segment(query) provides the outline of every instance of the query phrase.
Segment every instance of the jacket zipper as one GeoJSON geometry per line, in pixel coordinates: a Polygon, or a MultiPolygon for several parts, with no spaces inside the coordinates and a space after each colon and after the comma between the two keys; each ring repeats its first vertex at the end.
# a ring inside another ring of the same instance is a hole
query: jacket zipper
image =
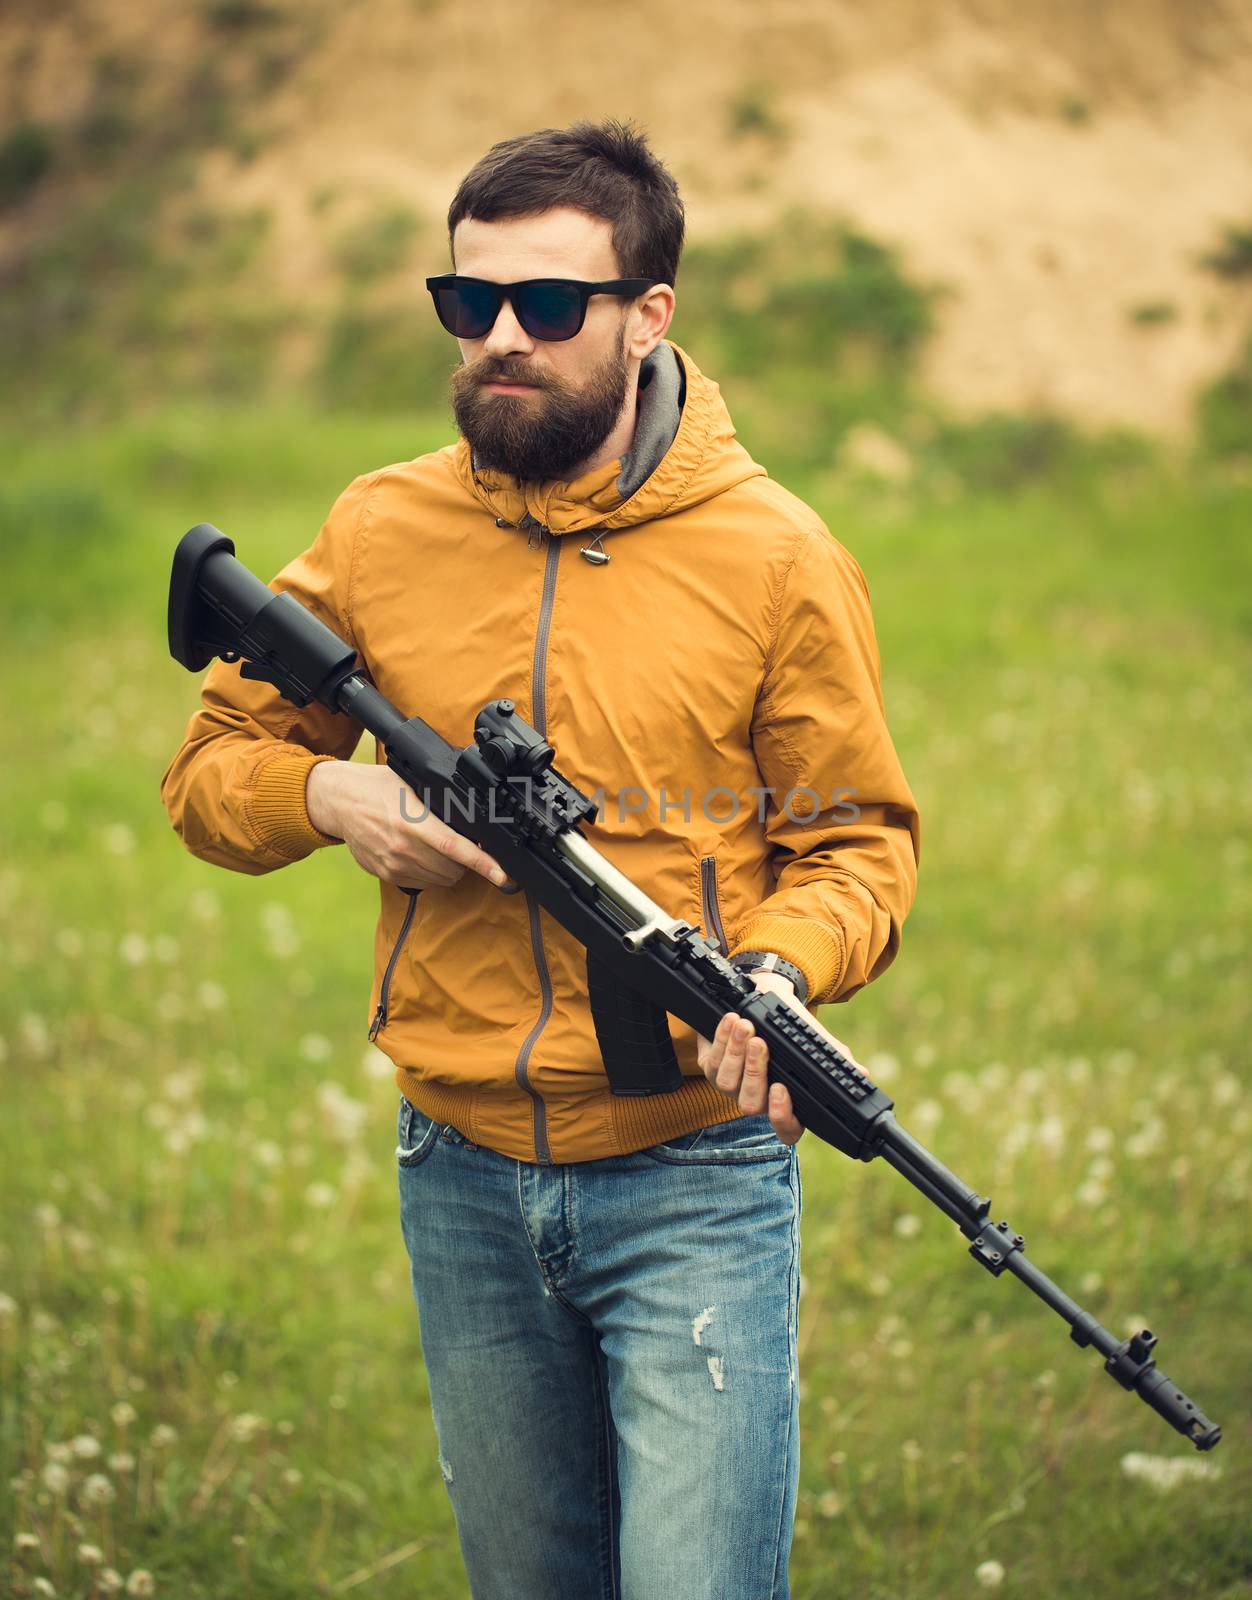
{"type": "MultiPolygon", "coordinates": [[[[552,1165],[546,1130],[546,1111],[543,1100],[529,1082],[528,1063],[535,1044],[552,1012],[553,995],[549,970],[543,945],[539,905],[527,894],[530,938],[533,958],[540,985],[541,1003],[539,1015],[519,1050],[515,1065],[515,1078],[520,1087],[531,1096],[533,1104],[533,1127],[537,1163],[552,1165]]],[[[546,738],[546,662],[561,545],[542,524],[535,524],[541,536],[548,538],[541,602],[532,667],[531,701],[533,726],[546,738]]]]}
{"type": "Polygon", "coordinates": [[[700,863],[702,915],[706,936],[715,939],[723,956],[728,955],[728,945],[721,916],[716,875],[716,858],[710,855],[702,857],[700,863]]]}
{"type": "Polygon", "coordinates": [[[404,892],[409,898],[409,903],[398,935],[386,966],[380,990],[379,1001],[371,1023],[368,1036],[371,1042],[375,1041],[379,1033],[386,1024],[387,1018],[389,992],[394,970],[403,945],[413,920],[420,890],[407,888],[404,892]]]}

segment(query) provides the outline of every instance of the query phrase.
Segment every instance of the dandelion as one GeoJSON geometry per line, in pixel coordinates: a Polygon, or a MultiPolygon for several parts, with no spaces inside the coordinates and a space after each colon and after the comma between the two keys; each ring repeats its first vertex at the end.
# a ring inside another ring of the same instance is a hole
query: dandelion
{"type": "Polygon", "coordinates": [[[74,1457],[84,1461],[97,1459],[102,1454],[102,1447],[100,1441],[92,1434],[82,1434],[74,1438],[70,1443],[70,1448],[74,1457]]]}
{"type": "Polygon", "coordinates": [[[55,1597],[56,1591],[52,1583],[47,1579],[41,1576],[36,1576],[32,1581],[32,1592],[37,1595],[49,1597],[55,1597]]]}
{"type": "Polygon", "coordinates": [[[1170,1492],[1187,1480],[1214,1479],[1223,1475],[1220,1463],[1194,1457],[1167,1457],[1132,1451],[1121,1458],[1120,1467],[1125,1476],[1148,1484],[1160,1492],[1170,1492]]]}
{"type": "Polygon", "coordinates": [[[329,1209],[335,1205],[337,1198],[337,1192],[333,1186],[324,1182],[315,1182],[306,1188],[304,1197],[307,1205],[314,1209],[329,1209]]]}
{"type": "Polygon", "coordinates": [[[18,1532],[14,1538],[14,1547],[18,1552],[37,1551],[41,1550],[41,1543],[38,1535],[30,1532],[18,1532]]]}
{"type": "Polygon", "coordinates": [[[282,1152],[279,1146],[272,1141],[264,1140],[258,1142],[253,1148],[253,1155],[259,1166],[272,1170],[282,1163],[282,1152]]]}
{"type": "Polygon", "coordinates": [[[49,1461],[68,1464],[73,1460],[73,1451],[70,1442],[48,1442],[44,1449],[49,1461]]]}
{"type": "Polygon", "coordinates": [[[44,1486],[53,1494],[59,1496],[65,1494],[69,1486],[70,1476],[67,1467],[58,1461],[51,1461],[43,1467],[42,1478],[44,1486]]]}
{"type": "Polygon", "coordinates": [[[995,1560],[988,1560],[979,1564],[975,1571],[975,1579],[981,1587],[990,1589],[999,1587],[1003,1582],[1005,1575],[1005,1568],[1001,1563],[995,1560]]]}
{"type": "Polygon", "coordinates": [[[88,1476],[83,1485],[82,1495],[84,1502],[91,1505],[102,1506],[113,1503],[116,1498],[116,1492],[109,1478],[101,1472],[88,1476]]]}
{"type": "Polygon", "coordinates": [[[1084,1275],[1079,1284],[1080,1290],[1084,1296],[1092,1296],[1098,1294],[1103,1287],[1103,1279],[1100,1273],[1092,1271],[1084,1275]]]}
{"type": "Polygon", "coordinates": [[[150,1436],[150,1444],[157,1449],[163,1449],[172,1446],[178,1439],[177,1431],[170,1425],[166,1423],[159,1423],[154,1427],[150,1436]]]}
{"type": "Polygon", "coordinates": [[[165,1075],[162,1084],[163,1093],[166,1099],[176,1104],[185,1104],[194,1099],[200,1085],[200,1072],[194,1068],[184,1068],[165,1075]]]}
{"type": "Polygon", "coordinates": [[[332,1054],[332,1045],[330,1040],[324,1035],[317,1033],[310,1033],[303,1036],[299,1043],[299,1052],[306,1060],[317,1062],[328,1060],[332,1054]]]}
{"type": "Polygon", "coordinates": [[[128,855],[133,852],[135,845],[135,836],[130,827],[121,822],[109,824],[102,831],[102,842],[105,849],[111,854],[122,856],[128,855]]]}
{"type": "Polygon", "coordinates": [[[126,1580],[125,1591],[129,1596],[140,1597],[152,1597],[156,1591],[155,1582],[151,1573],[145,1569],[134,1569],[126,1580]]]}
{"type": "Polygon", "coordinates": [[[120,1592],[123,1586],[123,1581],[119,1571],[110,1567],[102,1568],[97,1577],[97,1586],[102,1594],[115,1594],[120,1592]]]}
{"type": "Polygon", "coordinates": [[[363,1053],[361,1060],[361,1066],[365,1076],[374,1081],[385,1081],[391,1077],[395,1069],[389,1057],[375,1045],[370,1044],[363,1053]]]}
{"type": "Polygon", "coordinates": [[[7,1293],[0,1291],[0,1326],[15,1321],[18,1308],[17,1302],[7,1293]]]}
{"type": "Polygon", "coordinates": [[[97,1545],[86,1543],[78,1545],[77,1552],[77,1558],[81,1564],[95,1567],[102,1566],[104,1558],[103,1551],[97,1545]]]}
{"type": "Polygon", "coordinates": [[[232,1420],[230,1430],[232,1438],[237,1442],[244,1443],[250,1442],[265,1426],[265,1419],[257,1414],[249,1412],[237,1414],[232,1420]]]}
{"type": "Polygon", "coordinates": [[[212,922],[220,915],[220,903],[215,894],[208,890],[202,889],[194,892],[189,898],[188,902],[192,915],[202,922],[212,922]]]}
{"type": "Polygon", "coordinates": [[[295,1430],[295,1425],[290,1420],[284,1419],[278,1422],[276,1430],[280,1436],[289,1437],[293,1435],[295,1430]]]}
{"type": "Polygon", "coordinates": [[[920,1445],[916,1440],[906,1439],[901,1446],[901,1456],[906,1462],[915,1463],[921,1460],[923,1452],[920,1445]]]}
{"type": "Polygon", "coordinates": [[[129,1452],[115,1452],[108,1455],[107,1462],[109,1470],[117,1476],[125,1476],[134,1471],[135,1467],[135,1456],[129,1452]]]}
{"type": "Polygon", "coordinates": [[[217,1011],[222,1009],[226,1003],[227,997],[225,989],[218,983],[212,980],[202,980],[197,987],[196,994],[197,1000],[201,1008],[206,1011],[217,1011]]]}
{"type": "Polygon", "coordinates": [[[1098,1153],[1108,1152],[1114,1145],[1114,1134],[1109,1128],[1097,1125],[1089,1129],[1086,1140],[1086,1147],[1089,1152],[1098,1153]]]}
{"type": "Polygon", "coordinates": [[[914,1214],[907,1213],[899,1216],[894,1221],[893,1230],[896,1235],[903,1239],[914,1238],[921,1230],[921,1219],[914,1214]]]}
{"type": "Polygon", "coordinates": [[[129,1401],[121,1400],[114,1404],[110,1413],[112,1421],[119,1427],[124,1428],[132,1424],[136,1419],[136,1412],[134,1406],[129,1401]]]}
{"type": "Polygon", "coordinates": [[[303,1481],[303,1475],[299,1468],[289,1467],[282,1472],[282,1481],[285,1486],[291,1488],[298,1487],[303,1481]]]}
{"type": "Polygon", "coordinates": [[[1092,1177],[1081,1184],[1076,1192],[1076,1196],[1080,1203],[1089,1208],[1093,1209],[1102,1205],[1107,1198],[1107,1187],[1096,1178],[1092,1177]]]}
{"type": "Polygon", "coordinates": [[[842,1498],[838,1492],[833,1490],[828,1490],[821,1495],[817,1504],[817,1508],[820,1515],[825,1518],[832,1518],[838,1516],[842,1510],[843,1504],[842,1498]]]}
{"type": "Polygon", "coordinates": [[[329,1080],[318,1087],[315,1098],[332,1135],[339,1143],[349,1144],[360,1138],[369,1115],[369,1108],[365,1103],[355,1099],[345,1093],[339,1084],[329,1080]]]}
{"type": "Polygon", "coordinates": [[[118,954],[127,965],[137,967],[146,963],[149,955],[148,941],[142,934],[132,932],[123,936],[118,945],[118,954]]]}

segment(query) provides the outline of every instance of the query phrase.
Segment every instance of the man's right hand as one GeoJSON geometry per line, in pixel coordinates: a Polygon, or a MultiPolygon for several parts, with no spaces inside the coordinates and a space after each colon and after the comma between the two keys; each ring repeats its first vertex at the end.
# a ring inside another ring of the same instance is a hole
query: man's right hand
{"type": "Polygon", "coordinates": [[[321,833],[343,840],[360,866],[371,875],[403,888],[446,888],[456,883],[467,869],[478,873],[499,888],[509,883],[506,875],[495,859],[429,812],[413,791],[390,767],[342,760],[320,761],[309,770],[305,795],[309,820],[321,833]]]}

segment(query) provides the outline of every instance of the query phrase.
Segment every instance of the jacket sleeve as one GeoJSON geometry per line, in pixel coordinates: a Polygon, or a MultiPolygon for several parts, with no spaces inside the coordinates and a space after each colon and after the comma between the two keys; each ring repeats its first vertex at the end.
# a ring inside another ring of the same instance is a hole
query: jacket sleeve
{"type": "MultiPolygon", "coordinates": [[[[301,709],[284,700],[273,686],[240,676],[239,665],[214,661],[201,687],[202,708],[192,716],[183,743],[163,775],[160,794],[176,832],[193,855],[214,864],[255,876],[292,863],[322,846],[339,842],[312,827],[305,804],[305,786],[310,769],[321,760],[351,757],[363,731],[358,723],[315,702],[301,709]]],[[[313,545],[283,568],[269,585],[276,592],[288,591],[355,648],[351,611],[351,583],[356,545],[368,505],[369,477],[356,479],[338,498],[313,545]]]]}
{"type": "Polygon", "coordinates": [[[809,1006],[845,999],[888,967],[899,948],[902,924],[914,897],[919,846],[918,813],[888,732],[880,686],[880,665],[865,581],[856,561],[823,529],[805,533],[780,586],[774,630],[751,730],[755,757],[770,795],[764,821],[778,887],[734,929],[729,952],[771,950],[804,972],[809,1006]]]}

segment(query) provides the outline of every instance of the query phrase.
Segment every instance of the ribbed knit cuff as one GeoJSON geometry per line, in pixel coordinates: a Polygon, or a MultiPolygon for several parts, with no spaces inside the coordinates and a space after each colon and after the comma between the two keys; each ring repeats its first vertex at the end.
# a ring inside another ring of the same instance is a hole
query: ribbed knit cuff
{"type": "Polygon", "coordinates": [[[321,761],[336,759],[328,754],[293,755],[272,759],[259,772],[252,792],[251,816],[255,830],[263,843],[277,852],[294,860],[302,858],[317,848],[343,842],[321,832],[309,821],[305,793],[308,776],[313,767],[321,761]]]}
{"type": "Polygon", "coordinates": [[[809,918],[764,913],[750,918],[736,929],[729,955],[731,959],[740,951],[755,950],[776,952],[782,959],[792,963],[804,973],[808,988],[805,1004],[810,1008],[833,999],[845,968],[844,943],[839,933],[824,924],[809,918]]]}

